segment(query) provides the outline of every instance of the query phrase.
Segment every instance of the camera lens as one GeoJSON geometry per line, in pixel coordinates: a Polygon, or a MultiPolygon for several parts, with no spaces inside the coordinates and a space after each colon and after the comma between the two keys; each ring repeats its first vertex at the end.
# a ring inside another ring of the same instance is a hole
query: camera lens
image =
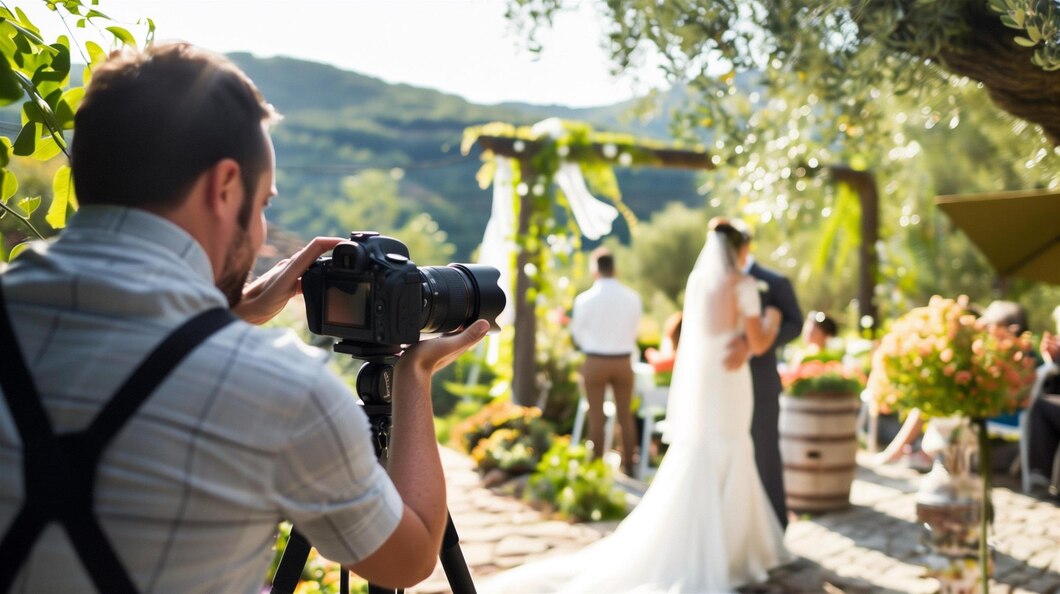
{"type": "Polygon", "coordinates": [[[493,267],[470,264],[451,264],[445,267],[428,266],[419,268],[422,279],[423,306],[421,316],[421,331],[426,333],[449,332],[468,325],[479,319],[487,319],[493,327],[498,328],[495,319],[505,307],[505,296],[498,284],[499,271],[493,267]]]}

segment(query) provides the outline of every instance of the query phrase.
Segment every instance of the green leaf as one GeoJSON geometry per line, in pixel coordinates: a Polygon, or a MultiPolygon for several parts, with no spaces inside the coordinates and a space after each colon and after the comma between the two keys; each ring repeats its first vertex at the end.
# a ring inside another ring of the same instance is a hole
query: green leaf
{"type": "Polygon", "coordinates": [[[113,34],[117,40],[121,41],[125,46],[137,47],[135,39],[129,31],[121,27],[115,26],[106,27],[106,30],[113,34]]]}
{"type": "Polygon", "coordinates": [[[22,87],[12,68],[10,63],[5,55],[0,54],[0,105],[7,105],[17,100],[22,97],[23,91],[22,87]]]}
{"type": "MultiPolygon", "coordinates": [[[[31,42],[38,46],[46,46],[45,41],[41,38],[37,32],[22,26],[20,24],[10,20],[5,21],[12,26],[16,31],[16,43],[18,43],[17,39],[22,38],[24,42],[28,43],[31,42]]],[[[24,18],[21,22],[26,23],[28,22],[24,18]]]]}
{"type": "Polygon", "coordinates": [[[13,145],[13,151],[15,155],[22,156],[29,156],[34,152],[38,133],[38,123],[29,120],[23,127],[13,145]]]}
{"type": "Polygon", "coordinates": [[[5,169],[0,174],[0,201],[7,202],[17,191],[19,186],[17,178],[13,172],[5,169]]]}
{"type": "Polygon", "coordinates": [[[82,102],[85,92],[85,87],[76,87],[64,92],[55,110],[56,119],[62,129],[72,129],[76,112],[82,102]]]}
{"type": "Polygon", "coordinates": [[[1020,36],[1015,36],[1014,41],[1019,45],[1025,47],[1032,47],[1036,45],[1036,42],[1024,37],[1020,36]]]}
{"type": "Polygon", "coordinates": [[[6,137],[0,137],[0,168],[5,168],[9,163],[12,150],[11,140],[6,137]]]}
{"type": "Polygon", "coordinates": [[[1028,25],[1026,28],[1027,33],[1029,38],[1036,43],[1042,39],[1041,31],[1034,25],[1028,25]]]}
{"type": "Polygon", "coordinates": [[[61,144],[55,137],[49,135],[38,140],[37,145],[34,151],[29,157],[39,161],[47,161],[53,158],[62,152],[62,149],[65,144],[61,144]]]}
{"type": "Polygon", "coordinates": [[[36,196],[32,197],[24,197],[18,201],[17,205],[25,212],[27,216],[31,216],[39,207],[42,201],[41,196],[36,196]]]}
{"type": "Polygon", "coordinates": [[[8,258],[8,262],[12,261],[24,251],[31,245],[31,241],[25,241],[14,246],[9,253],[8,258]]]}
{"type": "Polygon", "coordinates": [[[45,220],[55,229],[65,228],[66,223],[66,215],[68,208],[77,209],[77,202],[70,167],[65,165],[57,171],[53,180],[53,199],[45,220]]]}

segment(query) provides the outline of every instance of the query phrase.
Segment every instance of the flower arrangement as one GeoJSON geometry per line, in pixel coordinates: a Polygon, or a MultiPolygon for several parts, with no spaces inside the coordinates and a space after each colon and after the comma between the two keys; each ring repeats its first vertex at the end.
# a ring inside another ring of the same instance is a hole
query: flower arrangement
{"type": "Polygon", "coordinates": [[[810,359],[802,362],[789,371],[782,373],[781,378],[786,393],[791,396],[819,395],[856,396],[861,392],[865,384],[865,377],[860,370],[844,364],[837,360],[828,360],[810,359]]]}
{"type": "Polygon", "coordinates": [[[1024,407],[1035,377],[1035,361],[1028,354],[1031,348],[1029,334],[1017,335],[1005,326],[984,324],[970,309],[967,297],[962,296],[955,300],[934,296],[926,307],[917,308],[897,319],[874,354],[869,386],[883,409],[918,410],[928,417],[962,416],[970,418],[977,427],[979,471],[982,490],[978,546],[979,584],[984,594],[989,591],[990,558],[987,543],[990,512],[989,445],[986,424],[988,418],[1024,407]]]}
{"type": "Polygon", "coordinates": [[[917,408],[928,417],[961,415],[975,419],[982,419],[1017,410],[1024,406],[1034,379],[1035,361],[1027,354],[1031,348],[1029,333],[1019,337],[1006,327],[985,325],[970,311],[967,296],[955,300],[934,296],[926,307],[916,308],[896,320],[874,354],[869,386],[884,410],[909,410],[917,408]]]}

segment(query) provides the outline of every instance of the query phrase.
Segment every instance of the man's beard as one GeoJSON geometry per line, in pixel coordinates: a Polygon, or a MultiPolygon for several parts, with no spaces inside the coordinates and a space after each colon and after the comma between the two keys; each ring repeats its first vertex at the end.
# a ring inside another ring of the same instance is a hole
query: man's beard
{"type": "Polygon", "coordinates": [[[239,229],[227,249],[222,272],[216,284],[226,297],[230,308],[234,308],[242,299],[243,290],[254,262],[255,255],[247,238],[248,232],[244,229],[239,229]]]}

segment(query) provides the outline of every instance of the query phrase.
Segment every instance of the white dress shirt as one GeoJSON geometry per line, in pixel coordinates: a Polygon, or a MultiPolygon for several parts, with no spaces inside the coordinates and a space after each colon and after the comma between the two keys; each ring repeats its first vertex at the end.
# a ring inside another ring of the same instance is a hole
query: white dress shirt
{"type": "MultiPolygon", "coordinates": [[[[308,346],[289,329],[264,329],[237,320],[198,347],[163,382],[103,453],[95,486],[95,511],[131,578],[141,591],[260,593],[280,519],[290,519],[325,557],[347,564],[363,560],[391,536],[404,510],[399,494],[375,457],[366,416],[346,384],[325,366],[326,353],[308,346]]],[[[215,285],[207,254],[191,236],[168,221],[139,209],[84,206],[54,244],[39,243],[16,259],[2,277],[7,307],[23,354],[57,433],[82,430],[154,346],[192,315],[227,303],[215,285]]],[[[94,592],[63,530],[53,523],[44,533],[17,577],[13,592],[94,592]]],[[[9,411],[0,398],[0,533],[6,532],[23,500],[21,445],[9,411]]]]}
{"type": "Polygon", "coordinates": [[[579,348],[586,354],[605,355],[618,355],[635,353],[637,349],[636,338],[642,311],[641,299],[638,294],[613,278],[602,277],[597,280],[590,289],[578,295],[575,299],[572,315],[571,326],[572,335],[579,348]]]}

